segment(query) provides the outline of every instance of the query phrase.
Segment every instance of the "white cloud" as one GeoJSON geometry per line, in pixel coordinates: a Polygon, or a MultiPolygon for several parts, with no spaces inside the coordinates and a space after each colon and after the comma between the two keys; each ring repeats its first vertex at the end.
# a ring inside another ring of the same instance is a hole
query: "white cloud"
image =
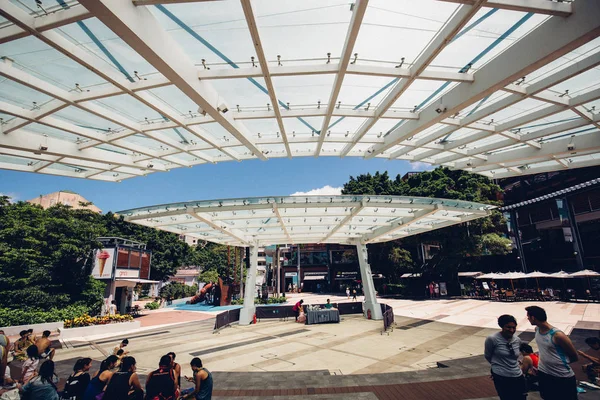
{"type": "Polygon", "coordinates": [[[19,199],[19,198],[18,194],[14,193],[6,193],[0,192],[0,196],[8,196],[11,203],[17,202],[19,199]]]}
{"type": "Polygon", "coordinates": [[[428,171],[432,169],[433,169],[432,165],[427,163],[417,161],[415,162],[410,162],[412,171],[428,171]]]}
{"type": "Polygon", "coordinates": [[[332,187],[328,185],[324,186],[325,187],[315,189],[305,192],[296,192],[292,194],[290,195],[292,196],[323,195],[341,195],[341,193],[342,187],[332,187]]]}

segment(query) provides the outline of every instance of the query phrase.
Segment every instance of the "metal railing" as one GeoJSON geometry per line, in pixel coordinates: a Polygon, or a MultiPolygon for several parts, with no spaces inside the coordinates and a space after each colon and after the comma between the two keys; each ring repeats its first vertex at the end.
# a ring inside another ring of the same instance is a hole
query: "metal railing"
{"type": "Polygon", "coordinates": [[[381,306],[383,314],[383,329],[381,333],[382,335],[387,332],[389,336],[389,334],[388,330],[394,331],[393,330],[393,328],[395,324],[394,320],[394,316],[393,309],[391,306],[385,304],[381,304],[381,306]]]}

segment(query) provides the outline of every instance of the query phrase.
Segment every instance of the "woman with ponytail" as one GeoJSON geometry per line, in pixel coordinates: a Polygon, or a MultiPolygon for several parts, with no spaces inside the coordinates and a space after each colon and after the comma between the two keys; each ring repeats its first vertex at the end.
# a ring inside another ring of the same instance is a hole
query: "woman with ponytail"
{"type": "Polygon", "coordinates": [[[92,358],[82,358],[77,360],[73,368],[74,373],[70,375],[65,384],[64,391],[62,394],[62,399],[69,399],[82,400],[85,392],[90,381],[90,376],[88,372],[91,368],[92,358]]]}
{"type": "Polygon", "coordinates": [[[114,355],[111,355],[101,363],[100,369],[90,382],[83,396],[83,400],[98,400],[102,399],[102,394],[104,393],[104,389],[106,385],[110,379],[113,373],[111,370],[115,368],[118,360],[118,357],[114,355]]]}
{"type": "Polygon", "coordinates": [[[144,393],[140,383],[139,378],[136,372],[136,361],[134,357],[126,356],[121,361],[120,370],[112,375],[107,385],[105,392],[105,398],[108,400],[142,400],[144,393]]]}

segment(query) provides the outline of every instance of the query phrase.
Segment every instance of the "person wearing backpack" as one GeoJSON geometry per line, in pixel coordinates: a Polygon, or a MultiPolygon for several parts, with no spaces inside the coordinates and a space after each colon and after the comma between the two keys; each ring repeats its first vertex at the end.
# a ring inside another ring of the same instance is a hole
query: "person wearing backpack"
{"type": "Polygon", "coordinates": [[[172,358],[168,354],[161,357],[159,364],[159,368],[148,375],[146,383],[146,400],[174,400],[179,397],[177,381],[172,364],[172,358]]]}
{"type": "Polygon", "coordinates": [[[77,360],[73,368],[73,373],[68,377],[63,391],[61,395],[61,399],[69,399],[82,400],[91,379],[89,373],[93,359],[85,357],[77,360]]]}

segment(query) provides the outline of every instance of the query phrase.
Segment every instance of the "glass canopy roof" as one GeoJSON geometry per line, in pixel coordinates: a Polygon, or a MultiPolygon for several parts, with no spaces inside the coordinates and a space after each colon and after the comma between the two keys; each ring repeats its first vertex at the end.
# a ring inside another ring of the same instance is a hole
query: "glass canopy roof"
{"type": "Polygon", "coordinates": [[[260,246],[285,243],[339,243],[346,244],[383,242],[405,237],[487,216],[494,206],[458,200],[395,196],[312,196],[268,197],[237,199],[228,199],[166,204],[122,211],[118,212],[126,221],[211,242],[237,246],[247,246],[255,243],[260,246]]]}
{"type": "Polygon", "coordinates": [[[475,172],[495,178],[596,165],[600,164],[600,2],[593,0],[558,1],[496,0],[357,0],[350,4],[339,0],[252,0],[230,1],[177,0],[2,0],[0,8],[0,168],[108,181],[116,181],[182,167],[236,160],[310,156],[357,157],[417,161],[475,172]]]}

